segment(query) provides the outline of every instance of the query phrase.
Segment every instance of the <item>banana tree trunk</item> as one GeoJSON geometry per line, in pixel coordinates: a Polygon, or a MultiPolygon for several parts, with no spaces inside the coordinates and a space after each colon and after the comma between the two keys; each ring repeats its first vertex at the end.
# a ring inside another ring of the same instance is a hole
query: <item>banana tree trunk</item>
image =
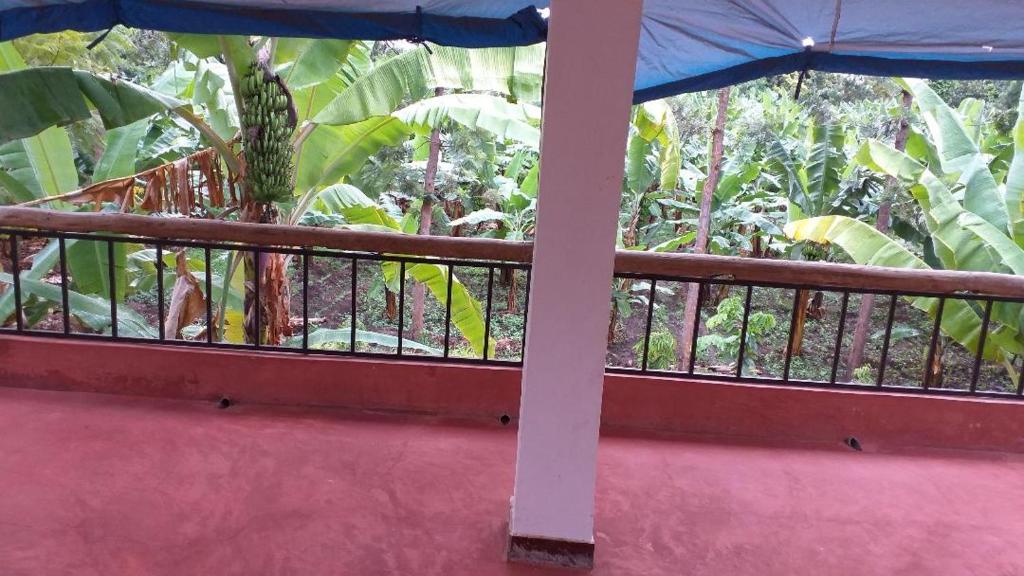
{"type": "Polygon", "coordinates": [[[609,346],[613,344],[615,340],[617,332],[618,316],[619,316],[617,303],[613,300],[611,307],[611,309],[607,334],[607,342],[609,346]]]}
{"type": "Polygon", "coordinates": [[[395,322],[397,319],[397,314],[398,310],[396,293],[392,291],[385,286],[385,317],[390,322],[395,322]]]}
{"type": "Polygon", "coordinates": [[[506,313],[514,314],[518,313],[518,284],[516,276],[515,269],[510,267],[504,267],[500,268],[499,284],[507,288],[506,309],[506,313]]]}
{"type": "MultiPolygon", "coordinates": [[[[436,177],[440,154],[440,130],[436,127],[431,133],[428,156],[424,179],[424,193],[421,204],[418,235],[429,235],[431,229],[436,177]]],[[[419,339],[424,329],[425,301],[425,288],[423,284],[416,282],[413,288],[413,316],[410,337],[415,340],[419,339]]],[[[435,95],[443,94],[443,88],[436,88],[435,95]]]]}
{"type": "Polygon", "coordinates": [[[800,356],[802,353],[802,345],[804,330],[806,322],[810,292],[809,290],[800,290],[796,305],[797,309],[795,313],[792,340],[792,347],[790,351],[790,356],[800,356]]]}
{"type": "MultiPolygon", "coordinates": [[[[871,312],[874,305],[874,294],[862,294],[850,350],[843,373],[842,380],[848,382],[853,379],[854,371],[863,363],[871,312]]],[[[898,184],[894,177],[890,176],[886,179],[884,195],[879,205],[876,220],[876,229],[884,233],[889,230],[891,215],[891,197],[896,193],[898,184]]],[[[903,90],[902,95],[903,112],[893,146],[898,150],[905,151],[909,124],[908,118],[913,98],[909,92],[903,90]]]]}
{"type": "MultiPolygon", "coordinates": [[[[280,345],[284,338],[291,335],[290,318],[290,286],[286,271],[286,257],[282,254],[261,252],[258,262],[254,253],[247,251],[243,256],[245,294],[244,299],[244,330],[246,342],[252,344],[280,345]],[[257,302],[257,282],[259,286],[259,297],[257,302]]],[[[271,204],[250,203],[242,212],[240,219],[244,222],[267,224],[278,223],[280,219],[277,209],[271,204]]]]}
{"type": "MultiPolygon", "coordinates": [[[[449,201],[445,200],[442,204],[444,210],[449,220],[456,220],[466,215],[460,200],[449,201]]],[[[458,237],[462,236],[463,226],[459,225],[451,228],[450,235],[454,237],[458,237]]]]}
{"type": "MultiPolygon", "coordinates": [[[[694,247],[694,253],[706,253],[711,223],[711,201],[719,181],[724,150],[724,133],[731,88],[726,87],[718,90],[718,106],[715,126],[712,132],[712,145],[708,176],[703,186],[697,234],[694,247]]],[[[680,369],[684,369],[689,366],[690,356],[694,335],[694,327],[699,320],[697,305],[699,284],[690,284],[687,289],[686,304],[683,320],[676,338],[680,344],[677,348],[680,369]]]]}
{"type": "MultiPolygon", "coordinates": [[[[930,364],[925,367],[925,381],[929,382],[931,388],[943,388],[943,378],[944,368],[943,356],[945,348],[941,337],[936,343],[936,347],[930,364]]],[[[927,350],[926,352],[926,365],[927,363],[927,350]]]]}

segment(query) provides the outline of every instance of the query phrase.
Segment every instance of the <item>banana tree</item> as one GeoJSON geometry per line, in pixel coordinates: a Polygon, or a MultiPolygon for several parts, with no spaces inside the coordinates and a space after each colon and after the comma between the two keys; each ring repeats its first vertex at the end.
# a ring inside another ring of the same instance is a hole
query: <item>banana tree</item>
{"type": "MultiPolygon", "coordinates": [[[[433,51],[418,48],[375,65],[370,62],[366,44],[333,41],[176,35],[172,37],[184,54],[149,90],[124,82],[115,83],[77,71],[31,69],[36,87],[44,86],[43,76],[61,78],[72,103],[57,102],[49,116],[36,115],[27,121],[12,122],[8,134],[26,137],[24,124],[33,120],[48,130],[61,130],[55,126],[86,117],[90,104],[98,110],[108,128],[114,129],[151,114],[170,112],[191,123],[216,150],[230,172],[245,176],[241,213],[243,220],[298,222],[311,202],[327,187],[344,181],[375,151],[404,142],[416,129],[430,129],[447,120],[534,142],[538,113],[525,101],[538,100],[543,53],[535,48],[474,51],[436,47],[433,51]],[[491,95],[467,102],[468,95],[416,104],[404,111],[398,108],[408,95],[421,98],[437,87],[494,91],[525,102],[517,106],[491,95]],[[280,144],[294,125],[297,129],[288,155],[280,144]],[[105,114],[111,100],[130,110],[105,114]],[[241,134],[242,154],[226,140],[241,134]],[[93,99],[105,89],[114,97],[93,99]],[[291,165],[295,166],[295,178],[286,178],[291,165]],[[474,115],[469,105],[477,105],[482,110],[474,115]],[[483,98],[490,98],[490,113],[483,98]]],[[[248,339],[278,342],[288,334],[286,261],[269,254],[259,263],[246,261],[246,325],[250,327],[248,339]],[[253,302],[256,278],[262,283],[263,302],[253,302]],[[252,334],[256,313],[261,314],[263,334],[252,334]]],[[[224,280],[229,282],[240,263],[236,258],[224,280]]],[[[28,93],[13,89],[4,93],[15,99],[28,93]]],[[[132,150],[130,137],[117,148],[132,150]]],[[[25,195],[22,185],[15,192],[25,195]]]]}
{"type": "MultiPolygon", "coordinates": [[[[324,186],[351,181],[355,171],[374,150],[363,139],[353,140],[363,146],[358,156],[338,152],[330,132],[357,132],[363,135],[387,138],[386,145],[395,146],[412,135],[421,140],[429,138],[431,151],[440,149],[439,131],[451,124],[488,132],[498,141],[514,141],[529,147],[538,147],[540,110],[533,102],[539,101],[540,76],[542,72],[543,48],[533,47],[472,51],[436,46],[434,50],[414,49],[373,65],[315,114],[300,131],[300,138],[305,137],[298,166],[297,191],[299,208],[293,213],[299,218],[305,213],[302,209],[323,192],[324,186]],[[400,108],[410,95],[414,102],[400,108]]],[[[426,282],[419,282],[414,293],[414,334],[422,323],[421,291],[426,282]]],[[[433,191],[431,164],[436,168],[437,159],[435,154],[424,178],[428,196],[433,191]]],[[[419,198],[421,220],[432,202],[429,196],[419,198]]],[[[393,282],[387,282],[388,303],[393,303],[393,282]]],[[[469,339],[478,352],[483,349],[483,343],[469,339]]],[[[425,220],[406,231],[423,228],[425,220]]],[[[462,300],[456,299],[452,304],[461,306],[462,300]]],[[[463,311],[455,311],[454,316],[461,316],[463,311]]]]}
{"type": "MultiPolygon", "coordinates": [[[[134,173],[137,145],[147,127],[144,118],[155,111],[177,107],[179,103],[127,83],[115,83],[85,72],[76,72],[66,68],[28,68],[11,43],[0,43],[0,75],[3,79],[5,106],[28,110],[23,114],[8,114],[0,122],[0,194],[5,193],[9,202],[48,202],[63,208],[72,206],[58,200],[78,186],[78,177],[70,141],[63,125],[89,117],[94,109],[108,128],[106,148],[96,167],[96,173],[109,179],[134,173]],[[57,83],[61,90],[48,90],[48,83],[57,83]]],[[[111,285],[105,244],[81,240],[67,240],[66,245],[73,297],[71,314],[93,329],[102,329],[100,319],[105,317],[106,327],[110,325],[109,309],[91,305],[94,295],[108,299],[111,285]]],[[[57,260],[57,245],[55,240],[35,257],[23,285],[26,295],[50,306],[61,302],[52,298],[51,290],[36,281],[49,273],[57,260]]],[[[123,301],[126,291],[125,262],[127,251],[125,244],[116,244],[114,252],[116,297],[123,301]]],[[[123,333],[142,333],[143,322],[126,312],[118,324],[123,333]]],[[[0,321],[10,319],[13,312],[13,295],[9,292],[0,297],[0,321]]]]}
{"type": "MultiPolygon", "coordinates": [[[[865,215],[867,200],[881,192],[881,182],[877,179],[860,177],[856,163],[850,162],[845,148],[846,134],[837,124],[816,122],[809,128],[803,141],[798,140],[788,143],[778,138],[769,139],[767,146],[768,171],[780,193],[788,199],[788,220],[792,222],[810,217],[834,214],[865,215]]],[[[807,316],[820,317],[823,313],[821,309],[821,293],[816,294],[812,302],[810,290],[800,290],[794,322],[791,354],[799,356],[802,352],[803,335],[807,316]]],[[[815,246],[798,246],[799,250],[794,256],[814,260],[827,258],[827,251],[815,246]]]]}
{"type": "MultiPolygon", "coordinates": [[[[522,147],[511,158],[502,175],[494,176],[494,183],[497,187],[493,196],[496,205],[482,208],[450,221],[448,225],[453,230],[490,223],[497,224],[485,231],[481,236],[517,241],[525,241],[533,236],[536,220],[537,188],[537,171],[539,167],[535,151],[522,147]],[[532,162],[532,167],[526,168],[527,161],[532,162]]],[[[499,279],[507,289],[506,308],[507,313],[518,313],[518,305],[519,284],[514,268],[503,268],[499,279]]]]}
{"type": "MultiPolygon", "coordinates": [[[[451,320],[477,354],[482,354],[486,344],[489,353],[493,353],[493,341],[485,342],[485,329],[482,306],[471,294],[466,286],[454,275],[449,279],[449,266],[438,264],[416,263],[405,265],[406,276],[424,285],[442,305],[448,306],[447,293],[449,280],[452,284],[451,299],[451,320]]],[[[409,226],[365,195],[359,189],[347,184],[336,184],[319,192],[311,203],[311,207],[323,212],[337,214],[345,219],[345,226],[349,228],[400,233],[409,226]]],[[[386,260],[381,265],[385,283],[392,292],[398,292],[401,280],[400,263],[386,260]]],[[[346,331],[343,338],[349,337],[346,331]]]]}
{"type": "MultiPolygon", "coordinates": [[[[913,95],[931,137],[926,146],[909,146],[906,153],[878,141],[865,142],[857,158],[870,168],[898,179],[907,185],[922,213],[934,252],[934,267],[953,270],[1024,274],[1024,232],[1021,199],[1024,194],[1024,118],[1018,120],[1013,132],[1015,147],[1010,165],[1003,178],[997,178],[987,157],[970,134],[961,116],[942,101],[924,81],[906,80],[903,84],[913,95]]],[[[929,269],[923,254],[914,254],[903,245],[864,223],[845,216],[826,216],[793,222],[787,225],[786,232],[791,238],[838,246],[859,264],[929,269]]],[[[985,358],[1003,364],[1015,386],[1021,379],[1015,364],[1024,353],[1022,307],[1018,304],[998,302],[992,308],[992,325],[982,352],[985,358]]],[[[977,353],[983,318],[978,306],[966,300],[951,299],[946,302],[940,327],[944,334],[970,351],[977,353]]],[[[938,305],[936,298],[913,298],[911,303],[934,318],[938,305]]],[[[940,365],[925,367],[934,373],[942,369],[940,365]]]]}

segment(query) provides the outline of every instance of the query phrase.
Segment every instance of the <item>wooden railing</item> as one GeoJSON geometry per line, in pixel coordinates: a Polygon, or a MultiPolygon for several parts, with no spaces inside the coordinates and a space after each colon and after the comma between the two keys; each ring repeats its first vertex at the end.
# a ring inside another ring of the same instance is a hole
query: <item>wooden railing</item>
{"type": "MultiPolygon", "coordinates": [[[[103,232],[173,240],[185,239],[237,243],[265,247],[304,247],[375,253],[530,264],[532,260],[533,243],[477,238],[459,238],[231,222],[198,219],[166,218],[115,213],[78,213],[0,206],[0,228],[17,228],[63,232],[103,232]]],[[[843,264],[759,259],[682,253],[664,253],[618,250],[615,257],[615,273],[711,280],[730,279],[739,282],[794,285],[835,289],[922,293],[934,295],[974,295],[1013,298],[1024,297],[1024,277],[994,273],[907,269],[843,264]]]]}

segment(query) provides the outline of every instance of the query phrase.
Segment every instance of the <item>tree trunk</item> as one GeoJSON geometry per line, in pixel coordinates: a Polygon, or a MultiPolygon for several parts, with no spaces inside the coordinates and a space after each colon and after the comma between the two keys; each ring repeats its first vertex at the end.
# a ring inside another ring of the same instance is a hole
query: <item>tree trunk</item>
{"type": "Polygon", "coordinates": [[[791,356],[800,356],[802,353],[802,347],[803,335],[806,321],[808,305],[810,294],[810,290],[800,290],[796,305],[797,309],[794,319],[794,326],[793,330],[791,356]]]}
{"type": "Polygon", "coordinates": [[[824,306],[824,294],[820,291],[815,291],[808,304],[807,313],[809,317],[815,320],[820,320],[824,318],[825,311],[824,306]]]}
{"type": "Polygon", "coordinates": [[[385,286],[385,317],[389,322],[393,322],[397,320],[397,313],[398,309],[397,302],[396,293],[392,291],[385,286]]]}
{"type": "MultiPolygon", "coordinates": [[[[261,252],[258,263],[254,253],[247,251],[243,256],[244,289],[244,332],[246,342],[273,345],[280,345],[284,338],[291,335],[290,317],[290,287],[285,267],[287,262],[285,254],[261,252]],[[259,302],[256,298],[256,287],[259,281],[259,302]]],[[[279,213],[273,205],[267,204],[248,203],[241,213],[240,221],[254,223],[279,223],[279,213]]]]}
{"type": "MultiPolygon", "coordinates": [[[[874,294],[862,294],[858,314],[848,357],[843,373],[842,380],[848,382],[852,380],[854,372],[863,362],[863,358],[874,300],[874,294]]],[[[876,218],[876,229],[884,234],[890,229],[891,209],[891,196],[897,192],[897,180],[891,176],[886,179],[884,196],[880,202],[876,218]]],[[[903,113],[895,139],[894,145],[897,150],[905,151],[908,134],[908,118],[913,98],[909,92],[903,90],[902,95],[903,113]]]]}
{"type": "MultiPolygon", "coordinates": [[[[925,367],[925,372],[924,379],[929,382],[929,388],[942,388],[943,386],[944,365],[943,358],[945,347],[942,338],[937,340],[934,354],[932,358],[931,364],[925,367]]],[[[927,364],[927,351],[926,353],[926,364],[927,364]]]]}
{"type": "Polygon", "coordinates": [[[502,267],[500,269],[499,284],[507,288],[506,308],[506,312],[512,314],[518,313],[518,284],[516,276],[516,270],[511,267],[502,267]]]}
{"type": "MultiPolygon", "coordinates": [[[[424,191],[421,204],[418,234],[430,236],[434,203],[435,183],[440,154],[440,130],[436,127],[431,133],[428,156],[424,180],[424,191]]],[[[413,287],[413,313],[410,339],[419,340],[424,329],[425,301],[425,287],[422,283],[416,282],[413,287]]],[[[443,88],[435,88],[435,95],[442,95],[443,88]]]]}
{"type": "MultiPolygon", "coordinates": [[[[456,220],[464,216],[463,206],[460,200],[449,201],[445,200],[442,205],[449,220],[456,220]]],[[[451,228],[450,235],[454,237],[458,237],[462,236],[463,225],[459,225],[451,228]]]]}
{"type": "MultiPolygon", "coordinates": [[[[703,186],[697,234],[694,246],[694,253],[706,253],[711,223],[711,201],[719,181],[724,148],[724,133],[731,88],[726,87],[718,90],[718,106],[715,126],[712,132],[712,145],[708,176],[703,186]]],[[[690,284],[687,289],[686,306],[681,331],[677,336],[677,353],[680,369],[686,369],[689,365],[694,335],[694,327],[699,320],[699,311],[697,307],[699,284],[690,284]]]]}

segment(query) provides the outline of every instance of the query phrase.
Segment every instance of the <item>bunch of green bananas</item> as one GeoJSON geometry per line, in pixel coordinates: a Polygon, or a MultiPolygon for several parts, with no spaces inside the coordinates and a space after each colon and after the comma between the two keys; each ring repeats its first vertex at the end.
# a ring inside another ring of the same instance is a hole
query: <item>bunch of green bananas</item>
{"type": "Polygon", "coordinates": [[[267,203],[285,201],[292,196],[292,176],[293,172],[291,138],[295,125],[290,95],[279,78],[271,74],[266,66],[254,62],[239,82],[243,109],[242,113],[243,137],[247,167],[247,180],[251,197],[256,203],[267,203]]]}

